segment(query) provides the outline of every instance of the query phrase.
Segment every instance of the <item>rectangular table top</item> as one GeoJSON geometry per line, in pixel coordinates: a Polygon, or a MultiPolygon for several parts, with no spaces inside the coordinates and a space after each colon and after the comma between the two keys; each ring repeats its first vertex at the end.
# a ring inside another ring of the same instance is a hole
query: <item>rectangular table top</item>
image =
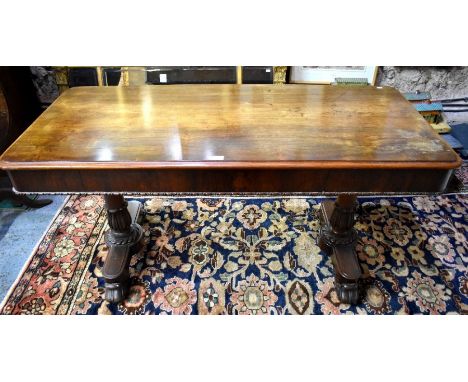
{"type": "Polygon", "coordinates": [[[318,168],[358,169],[365,168],[404,168],[449,169],[460,166],[460,159],[398,91],[392,88],[330,86],[326,85],[176,85],[170,86],[118,87],[82,87],[69,89],[54,102],[20,137],[0,158],[1,168],[8,170],[63,169],[101,169],[124,168],[153,169],[176,168],[293,168],[297,169],[318,168]]]}

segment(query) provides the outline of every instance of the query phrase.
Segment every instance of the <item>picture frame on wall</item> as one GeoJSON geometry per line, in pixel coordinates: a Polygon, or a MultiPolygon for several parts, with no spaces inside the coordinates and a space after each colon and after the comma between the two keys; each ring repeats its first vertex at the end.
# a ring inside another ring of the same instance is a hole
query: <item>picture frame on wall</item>
{"type": "Polygon", "coordinates": [[[376,79],[378,66],[291,66],[289,83],[317,84],[329,84],[334,83],[337,78],[350,78],[367,79],[367,81],[370,85],[374,85],[376,79]]]}

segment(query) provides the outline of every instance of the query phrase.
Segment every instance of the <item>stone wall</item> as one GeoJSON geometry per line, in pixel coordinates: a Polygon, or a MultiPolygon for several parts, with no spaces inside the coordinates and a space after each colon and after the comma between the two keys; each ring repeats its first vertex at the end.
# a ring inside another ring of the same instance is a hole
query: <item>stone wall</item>
{"type": "Polygon", "coordinates": [[[33,82],[36,88],[37,95],[41,103],[46,105],[51,103],[57,98],[59,94],[59,90],[54,77],[53,72],[51,67],[37,66],[30,66],[33,82]]]}
{"type": "Polygon", "coordinates": [[[426,91],[430,93],[433,99],[450,98],[468,96],[468,67],[410,67],[384,66],[379,68],[377,80],[377,84],[383,86],[392,86],[403,92],[422,91],[426,91]]]}
{"type": "MultiPolygon", "coordinates": [[[[402,92],[426,91],[431,94],[432,99],[442,99],[464,97],[468,97],[468,67],[431,67],[427,66],[413,67],[384,66],[379,68],[376,84],[380,86],[389,86],[394,87],[402,92]]],[[[444,113],[449,123],[459,123],[468,121],[468,112],[463,113],[444,113]]]]}

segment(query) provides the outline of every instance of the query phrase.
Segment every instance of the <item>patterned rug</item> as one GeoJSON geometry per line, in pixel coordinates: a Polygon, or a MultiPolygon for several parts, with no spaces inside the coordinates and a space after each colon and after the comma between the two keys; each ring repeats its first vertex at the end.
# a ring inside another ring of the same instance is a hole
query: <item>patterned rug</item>
{"type": "Polygon", "coordinates": [[[360,217],[356,225],[359,235],[357,253],[364,273],[362,302],[357,307],[339,303],[336,296],[331,260],[316,246],[319,232],[318,208],[323,198],[293,197],[241,197],[139,198],[144,205],[141,221],[145,234],[145,245],[142,251],[131,258],[131,288],[128,298],[120,304],[110,304],[103,300],[102,266],[107,254],[103,236],[107,226],[102,198],[98,196],[72,196],[53,222],[4,302],[1,314],[425,314],[468,313],[468,240],[468,197],[465,193],[431,196],[360,198],[360,217]]]}

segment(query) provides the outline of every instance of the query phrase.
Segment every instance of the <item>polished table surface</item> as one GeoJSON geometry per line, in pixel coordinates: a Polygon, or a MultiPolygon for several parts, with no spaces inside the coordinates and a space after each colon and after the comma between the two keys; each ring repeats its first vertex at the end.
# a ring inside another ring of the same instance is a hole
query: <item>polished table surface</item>
{"type": "Polygon", "coordinates": [[[335,191],[440,191],[451,170],[460,165],[460,159],[403,97],[393,88],[292,85],[177,85],[171,86],[117,87],[82,87],[70,89],[57,99],[1,157],[1,168],[8,170],[17,191],[129,191],[335,191]],[[274,181],[272,171],[293,170],[289,188],[274,181]],[[433,171],[438,178],[419,187],[409,178],[433,171]],[[206,179],[200,179],[202,169],[211,171],[206,179]],[[348,185],[343,182],[343,174],[352,175],[348,185]],[[376,176],[373,187],[369,182],[368,175],[376,176]],[[152,179],[153,175],[165,179],[165,183],[152,179]],[[258,184],[257,189],[251,182],[256,179],[258,184]],[[71,173],[75,179],[64,179],[71,173]],[[304,177],[314,178],[305,183],[304,177]],[[230,176],[222,170],[231,170],[230,176]],[[401,186],[394,186],[397,179],[401,186]]]}

